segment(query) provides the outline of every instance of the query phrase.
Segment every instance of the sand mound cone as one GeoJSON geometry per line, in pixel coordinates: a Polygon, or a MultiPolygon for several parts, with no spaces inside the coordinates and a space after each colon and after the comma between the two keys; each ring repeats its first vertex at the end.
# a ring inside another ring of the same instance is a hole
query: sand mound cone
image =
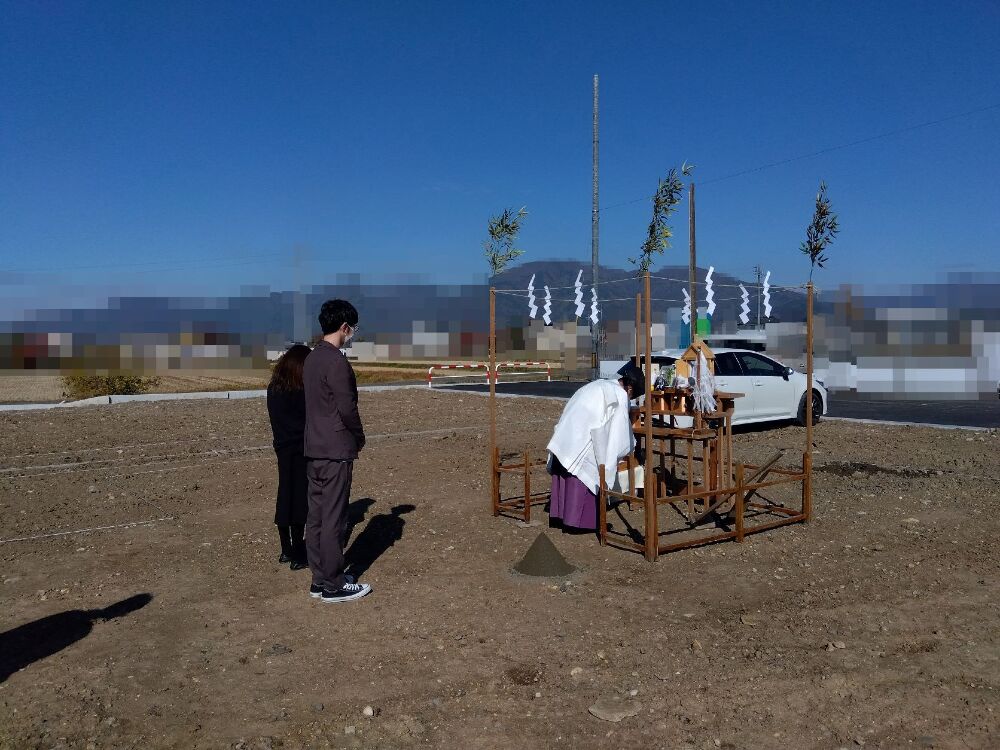
{"type": "Polygon", "coordinates": [[[577,569],[569,563],[558,550],[544,532],[541,532],[520,561],[513,567],[514,571],[524,575],[546,577],[556,577],[567,576],[577,569]]]}

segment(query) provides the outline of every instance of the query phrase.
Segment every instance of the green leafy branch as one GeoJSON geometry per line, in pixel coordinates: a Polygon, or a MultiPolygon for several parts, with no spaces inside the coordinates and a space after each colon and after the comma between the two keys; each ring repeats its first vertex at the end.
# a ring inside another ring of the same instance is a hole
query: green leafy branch
{"type": "Polygon", "coordinates": [[[483,242],[484,250],[493,276],[500,275],[511,260],[523,255],[524,251],[514,247],[521,225],[523,218],[527,216],[527,208],[523,207],[515,213],[510,209],[505,209],[502,214],[490,218],[488,224],[488,231],[489,239],[483,242]]]}
{"type": "Polygon", "coordinates": [[[809,280],[811,281],[816,265],[823,269],[828,259],[827,252],[829,247],[839,232],[838,216],[832,212],[832,206],[826,192],[827,188],[825,182],[821,182],[816,199],[814,215],[810,224],[807,228],[807,236],[805,241],[800,244],[800,251],[809,256],[811,264],[809,280]]]}
{"type": "Polygon", "coordinates": [[[629,262],[636,266],[639,275],[648,271],[656,255],[662,255],[666,249],[670,247],[670,239],[674,235],[668,222],[670,217],[682,199],[684,187],[680,176],[690,176],[695,166],[685,163],[679,168],[671,168],[665,179],[659,180],[657,190],[652,199],[653,205],[652,217],[648,229],[647,237],[641,248],[641,254],[636,258],[628,258],[629,262]]]}

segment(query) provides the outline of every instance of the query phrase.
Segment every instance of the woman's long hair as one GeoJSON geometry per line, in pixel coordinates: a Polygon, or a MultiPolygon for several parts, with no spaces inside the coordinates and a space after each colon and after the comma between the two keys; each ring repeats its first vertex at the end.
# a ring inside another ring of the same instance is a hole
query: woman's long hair
{"type": "Polygon", "coordinates": [[[306,357],[311,353],[310,347],[300,344],[296,344],[287,350],[278,360],[273,370],[269,387],[277,391],[291,392],[303,390],[303,368],[306,357]]]}

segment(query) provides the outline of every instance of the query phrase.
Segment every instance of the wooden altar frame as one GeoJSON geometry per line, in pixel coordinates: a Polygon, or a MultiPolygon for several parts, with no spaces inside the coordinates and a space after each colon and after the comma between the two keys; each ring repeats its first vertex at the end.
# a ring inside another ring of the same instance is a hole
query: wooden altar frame
{"type": "MultiPolygon", "coordinates": [[[[643,553],[647,560],[655,561],[660,554],[731,539],[742,543],[748,535],[795,523],[808,522],[812,516],[813,291],[812,282],[807,283],[807,355],[806,438],[801,467],[781,468],[776,466],[779,455],[760,465],[733,461],[731,410],[720,415],[721,425],[714,438],[701,435],[705,430],[703,415],[696,415],[690,436],[678,428],[669,428],[671,432],[654,431],[653,416],[669,413],[671,407],[654,408],[652,381],[652,328],[650,276],[647,270],[644,279],[644,292],[636,297],[636,362],[645,372],[646,390],[636,433],[643,438],[647,453],[644,468],[643,497],[632,492],[617,492],[608,488],[606,466],[599,466],[598,535],[602,545],[618,546],[643,553]],[[733,529],[661,544],[659,508],[686,504],[688,527],[681,531],[693,530],[732,498],[733,529]],[[616,499],[642,507],[644,516],[642,544],[629,539],[609,538],[607,522],[608,499],[616,499]],[[688,491],[681,494],[661,494],[654,467],[654,456],[678,458],[675,448],[677,439],[687,443],[688,491]],[[711,455],[719,456],[719,451],[693,456],[693,441],[718,440],[725,454],[723,482],[695,491],[692,478],[693,464],[701,460],[703,478],[715,472],[711,455]],[[764,500],[758,493],[762,489],[801,482],[801,502],[798,508],[764,500]],[[778,517],[773,520],[747,525],[747,509],[778,517]],[[663,440],[671,441],[669,452],[662,449],[663,440]],[[661,451],[655,451],[655,440],[661,441],[661,451]],[[701,505],[701,513],[694,514],[695,504],[701,505]]],[[[517,462],[503,464],[497,442],[495,378],[489,377],[489,442],[491,503],[493,516],[512,515],[530,523],[532,507],[548,502],[548,494],[531,491],[531,474],[544,468],[547,462],[525,451],[517,462]],[[506,499],[501,498],[500,482],[504,473],[522,474],[524,495],[506,499]]],[[[489,299],[490,317],[489,348],[490,373],[496,371],[496,290],[491,287],[489,299]]],[[[630,456],[615,469],[635,466],[630,456]]],[[[658,397],[677,396],[663,392],[658,397]]],[[[716,394],[724,399],[732,394],[716,394]]],[[[696,309],[692,293],[692,312],[696,309]]]]}
{"type": "MultiPolygon", "coordinates": [[[[644,291],[637,301],[636,360],[646,375],[646,394],[633,428],[644,444],[645,456],[642,496],[638,495],[630,484],[629,492],[609,490],[607,466],[599,466],[598,533],[601,543],[641,552],[651,562],[667,552],[732,539],[742,543],[746,536],[786,525],[808,521],[812,514],[811,496],[813,295],[812,283],[807,284],[807,368],[806,441],[801,467],[781,468],[776,466],[781,454],[760,465],[732,461],[731,405],[718,414],[707,415],[693,414],[692,428],[654,427],[654,417],[688,413],[677,404],[685,394],[673,388],[654,393],[652,386],[652,354],[650,277],[647,271],[644,280],[644,291]],[[642,507],[644,520],[641,544],[627,536],[609,537],[607,521],[608,501],[614,499],[642,507]],[[675,494],[661,492],[660,478],[655,476],[656,455],[662,467],[666,459],[687,459],[687,491],[675,494]],[[694,531],[717,510],[732,501],[733,529],[701,535],[690,535],[682,541],[661,541],[661,537],[694,531]],[[752,497],[766,488],[801,482],[801,504],[796,508],[752,497]],[[677,529],[661,530],[659,511],[663,506],[674,506],[687,524],[677,529]],[[747,509],[755,516],[764,515],[778,516],[773,520],[747,525],[747,509]],[[694,489],[694,463],[701,461],[701,489],[694,489]],[[720,420],[720,426],[713,430],[706,428],[705,419],[720,420]],[[679,453],[675,447],[678,440],[687,446],[686,454],[679,453]],[[703,445],[701,456],[694,455],[695,442],[703,445]],[[700,512],[695,513],[695,504],[702,506],[700,512]],[[640,343],[639,331],[645,333],[640,343]]],[[[737,394],[716,393],[723,402],[737,394]]],[[[628,467],[631,462],[621,462],[615,471],[628,467]]]]}

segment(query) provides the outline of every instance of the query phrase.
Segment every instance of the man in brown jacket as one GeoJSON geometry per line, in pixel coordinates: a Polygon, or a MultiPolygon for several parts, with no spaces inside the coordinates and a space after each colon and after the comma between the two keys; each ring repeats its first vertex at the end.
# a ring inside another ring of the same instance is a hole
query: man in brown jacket
{"type": "Polygon", "coordinates": [[[354,371],[341,349],[358,330],[358,314],[352,303],[335,298],[324,303],[318,316],[324,337],[305,360],[303,375],[306,404],[306,422],[304,438],[304,454],[307,459],[308,493],[308,513],[305,534],[308,561],[312,574],[311,596],[327,603],[351,601],[367,595],[371,590],[370,585],[355,582],[352,576],[345,574],[344,542],[354,462],[365,443],[365,436],[358,409],[358,394],[354,371]]]}

